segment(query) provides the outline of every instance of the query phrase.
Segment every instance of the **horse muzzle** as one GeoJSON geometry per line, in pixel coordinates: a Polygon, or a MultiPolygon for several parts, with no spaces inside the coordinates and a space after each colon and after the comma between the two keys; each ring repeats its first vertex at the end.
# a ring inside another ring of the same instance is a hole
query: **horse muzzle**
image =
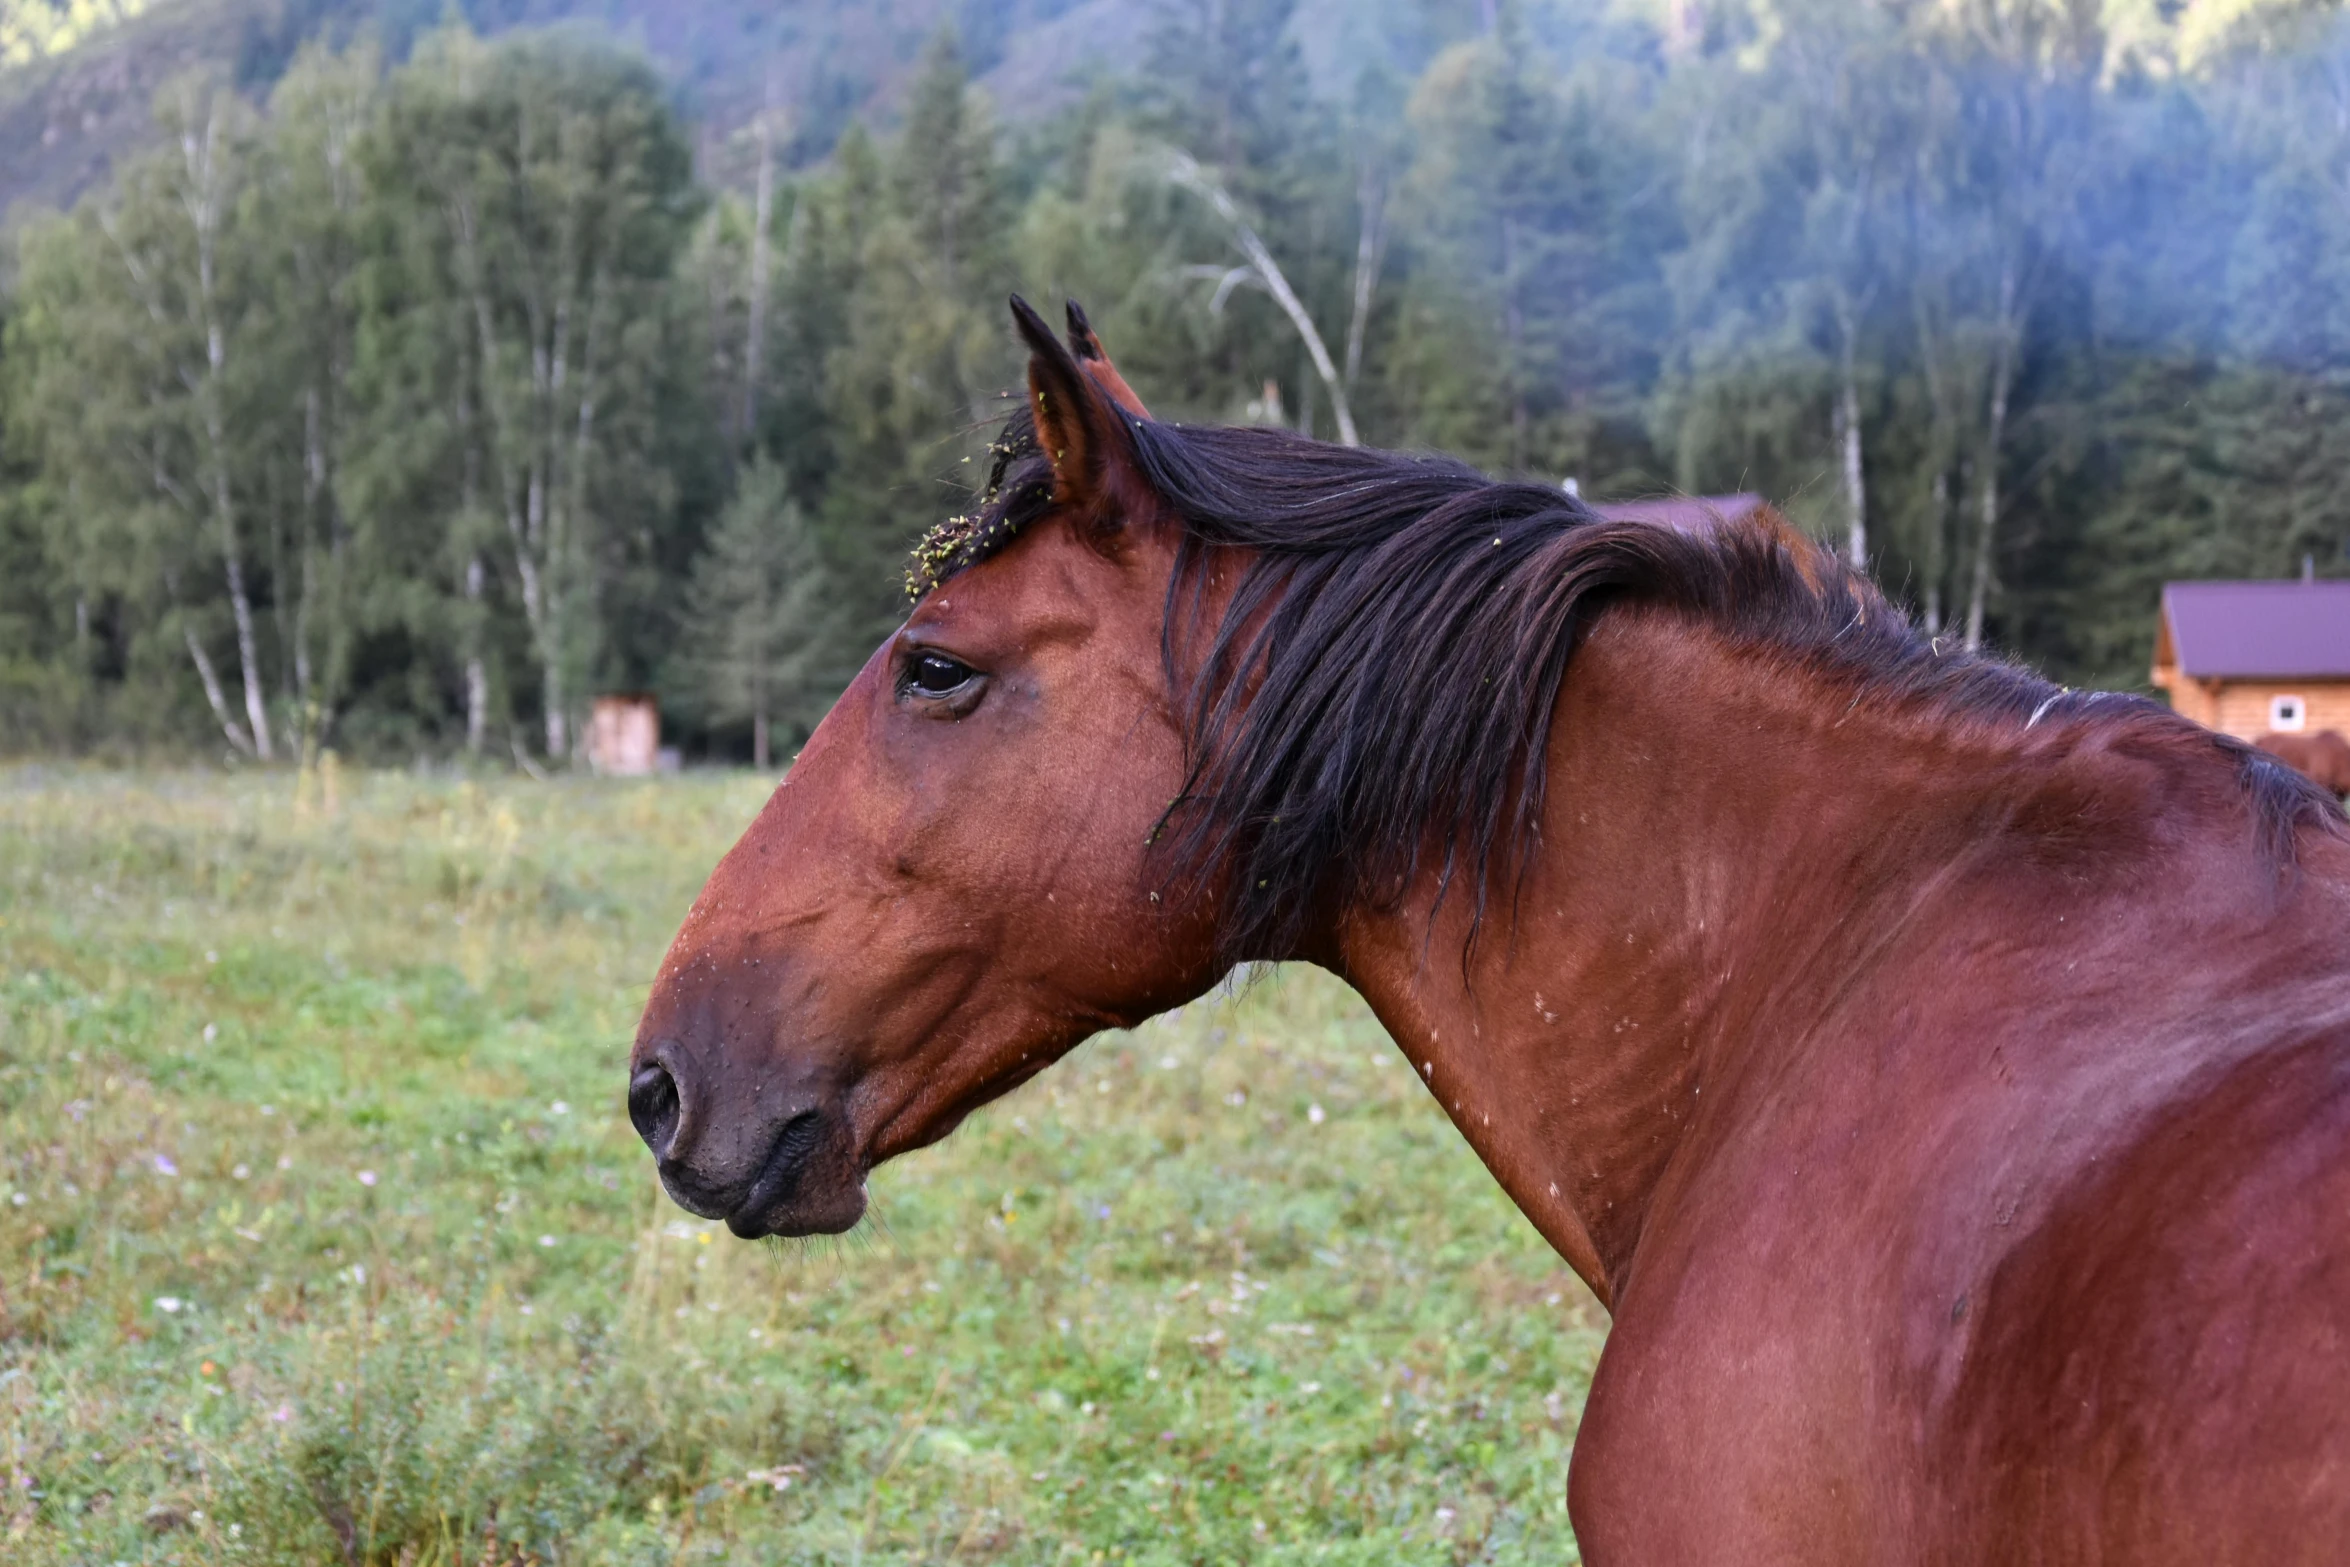
{"type": "Polygon", "coordinates": [[[866,1208],[864,1173],[845,1112],[805,1094],[775,1094],[763,1083],[733,1092],[696,1070],[688,1052],[669,1041],[655,1047],[632,1074],[627,1097],[631,1120],[652,1153],[664,1188],[679,1205],[702,1217],[722,1220],[741,1238],[844,1232],[861,1220],[866,1208]]]}

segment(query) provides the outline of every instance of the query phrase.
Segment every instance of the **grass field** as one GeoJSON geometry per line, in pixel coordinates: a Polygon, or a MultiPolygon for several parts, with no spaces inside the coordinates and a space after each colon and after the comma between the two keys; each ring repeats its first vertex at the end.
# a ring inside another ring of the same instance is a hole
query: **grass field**
{"type": "Polygon", "coordinates": [[[708,866],[754,812],[767,786],[744,774],[638,784],[471,782],[381,774],[329,780],[25,768],[0,773],[0,1558],[10,1563],[386,1563],[1570,1561],[1565,1464],[1605,1317],[1493,1185],[1353,998],[1320,976],[1293,972],[1084,1049],[941,1146],[876,1172],[873,1221],[837,1244],[743,1244],[667,1204],[622,1113],[623,1064],[647,974],[708,866]]]}

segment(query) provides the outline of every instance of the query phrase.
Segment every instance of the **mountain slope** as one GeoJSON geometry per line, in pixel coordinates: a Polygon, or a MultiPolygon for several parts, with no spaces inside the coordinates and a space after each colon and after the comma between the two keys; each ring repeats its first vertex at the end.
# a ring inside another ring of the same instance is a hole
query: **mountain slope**
{"type": "MultiPolygon", "coordinates": [[[[772,98],[791,123],[790,162],[804,164],[824,157],[850,122],[888,123],[925,44],[940,28],[952,25],[980,83],[1005,121],[1035,120],[1075,101],[1089,79],[1136,70],[1155,28],[1184,0],[588,0],[292,0],[151,0],[144,11],[97,31],[60,54],[0,71],[0,214],[18,204],[63,207],[104,178],[117,159],[151,135],[150,104],[163,83],[188,69],[225,73],[253,98],[262,98],[304,42],[338,45],[371,30],[395,58],[452,9],[485,34],[520,26],[588,24],[647,51],[673,82],[680,107],[700,126],[707,175],[723,182],[744,174],[738,131],[772,98]]],[[[1443,42],[1476,24],[1475,0],[1298,0],[1289,24],[1316,92],[1342,97],[1364,63],[1377,60],[1410,77],[1443,42]]],[[[46,5],[50,0],[0,0],[0,9],[46,5]]]]}
{"type": "MultiPolygon", "coordinates": [[[[1074,97],[1074,76],[1131,62],[1148,28],[1150,0],[788,0],[780,5],[747,0],[472,0],[458,9],[485,34],[525,25],[587,24],[643,49],[660,64],[711,146],[751,118],[771,94],[792,119],[794,161],[819,159],[854,118],[888,119],[926,41],[943,26],[955,25],[975,66],[1010,117],[1047,112],[1074,97]]],[[[0,70],[0,209],[22,204],[67,206],[151,133],[150,102],[163,83],[188,69],[225,73],[254,98],[262,97],[302,44],[314,39],[337,45],[371,29],[396,57],[443,12],[428,0],[164,0],[50,58],[0,70]]]]}

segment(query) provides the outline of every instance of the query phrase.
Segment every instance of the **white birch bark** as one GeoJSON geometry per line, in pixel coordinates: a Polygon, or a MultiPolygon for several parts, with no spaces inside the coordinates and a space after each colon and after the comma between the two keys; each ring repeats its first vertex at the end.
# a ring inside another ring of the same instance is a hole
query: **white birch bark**
{"type": "Polygon", "coordinates": [[[1980,649],[1994,562],[1996,533],[2002,506],[2000,470],[2020,323],[2017,319],[2021,286],[2015,264],[2004,262],[1999,277],[1984,441],[1979,474],[1979,519],[1966,616],[1965,644],[1969,650],[1980,649]]]}
{"type": "Polygon", "coordinates": [[[477,553],[468,560],[464,580],[465,593],[474,623],[470,630],[472,645],[466,660],[464,674],[466,709],[466,747],[469,754],[478,757],[483,749],[488,719],[489,685],[485,661],[481,649],[480,607],[485,585],[485,567],[477,553]]]}
{"type": "Polygon", "coordinates": [[[1350,317],[1346,341],[1343,380],[1349,393],[1358,385],[1369,318],[1386,243],[1385,214],[1386,184],[1381,170],[1367,159],[1358,173],[1358,201],[1360,221],[1350,317]]]}
{"type": "Polygon", "coordinates": [[[1859,330],[1848,301],[1839,298],[1837,310],[1840,341],[1839,367],[1840,373],[1835,422],[1847,511],[1849,563],[1858,571],[1868,569],[1868,547],[1862,417],[1858,388],[1855,339],[1859,330]]]}
{"type": "Polygon", "coordinates": [[[1360,444],[1344,385],[1319,331],[1270,252],[1220,185],[1187,154],[1177,153],[1170,166],[1169,181],[1205,199],[1229,227],[1256,280],[1284,311],[1304,342],[1317,373],[1331,397],[1340,443],[1352,447],[1360,444]]]}
{"type": "Polygon", "coordinates": [[[186,181],[181,198],[196,239],[198,323],[205,343],[205,367],[196,389],[208,460],[208,493],[232,611],[243,690],[246,729],[258,760],[271,760],[273,752],[255,619],[244,573],[228,457],[224,384],[227,358],[226,330],[221,315],[217,272],[219,233],[226,206],[226,175],[221,166],[220,113],[217,103],[208,105],[201,131],[192,123],[183,127],[180,139],[186,181]]]}
{"type": "Polygon", "coordinates": [[[232,747],[242,754],[252,756],[256,754],[254,744],[238,721],[230,707],[216,669],[192,628],[184,628],[185,640],[210,707],[232,747]]]}

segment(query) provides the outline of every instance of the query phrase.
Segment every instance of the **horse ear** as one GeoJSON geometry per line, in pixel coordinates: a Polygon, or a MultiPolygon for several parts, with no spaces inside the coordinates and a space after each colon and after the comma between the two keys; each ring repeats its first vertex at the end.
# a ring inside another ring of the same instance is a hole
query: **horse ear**
{"type": "Polygon", "coordinates": [[[1137,418],[1149,419],[1148,409],[1113,364],[1078,302],[1071,299],[1066,301],[1069,346],[1086,370],[1116,403],[1137,418]]]}
{"type": "Polygon", "coordinates": [[[1023,299],[1015,295],[1009,301],[1016,324],[1032,353],[1027,375],[1037,441],[1054,468],[1054,502],[1059,505],[1090,505],[1106,487],[1108,463],[1126,446],[1120,413],[1111,405],[1111,396],[1023,299]]]}

